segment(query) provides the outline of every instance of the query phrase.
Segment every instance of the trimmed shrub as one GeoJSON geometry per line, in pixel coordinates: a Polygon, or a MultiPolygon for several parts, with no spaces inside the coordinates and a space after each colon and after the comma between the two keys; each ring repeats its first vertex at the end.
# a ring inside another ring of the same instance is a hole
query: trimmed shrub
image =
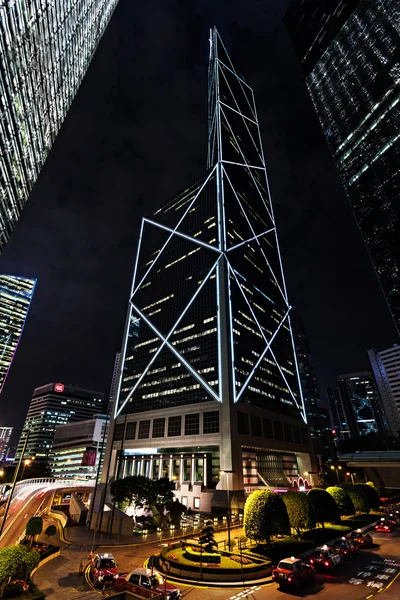
{"type": "Polygon", "coordinates": [[[327,493],[331,495],[335,501],[339,509],[341,516],[345,516],[354,515],[356,511],[353,503],[351,498],[344,488],[336,486],[331,486],[326,489],[327,493]]]}
{"type": "Polygon", "coordinates": [[[315,527],[316,523],[314,511],[307,494],[300,492],[290,491],[281,495],[286,507],[289,519],[290,525],[296,532],[299,538],[300,536],[300,530],[308,529],[315,527]]]}
{"type": "Polygon", "coordinates": [[[371,509],[379,509],[379,508],[381,504],[379,496],[377,492],[374,488],[372,483],[372,487],[368,482],[365,484],[358,484],[358,487],[360,487],[366,495],[371,509]]]}
{"type": "Polygon", "coordinates": [[[201,552],[201,549],[196,549],[192,547],[185,547],[183,554],[184,557],[189,560],[197,563],[220,564],[221,562],[221,556],[219,553],[215,553],[201,552]]]}
{"type": "Polygon", "coordinates": [[[281,497],[273,491],[267,490],[259,490],[254,492],[247,498],[244,510],[244,528],[246,537],[258,541],[267,541],[269,544],[271,535],[279,533],[283,534],[290,532],[290,524],[285,504],[281,497]]]}
{"type": "Polygon", "coordinates": [[[346,491],[349,495],[353,503],[356,512],[359,513],[369,514],[371,507],[366,493],[361,486],[357,484],[355,485],[347,483],[343,483],[340,487],[346,491]]]}
{"type": "Polygon", "coordinates": [[[316,521],[320,523],[324,527],[325,522],[340,523],[340,511],[333,497],[325,490],[315,487],[308,492],[307,496],[314,510],[316,521]]]}

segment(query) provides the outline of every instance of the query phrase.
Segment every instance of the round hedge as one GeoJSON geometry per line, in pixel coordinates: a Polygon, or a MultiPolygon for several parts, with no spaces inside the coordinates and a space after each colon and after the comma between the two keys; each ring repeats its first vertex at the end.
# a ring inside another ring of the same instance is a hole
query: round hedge
{"type": "Polygon", "coordinates": [[[381,503],[380,500],[379,495],[375,489],[368,482],[365,484],[358,484],[358,485],[363,491],[366,495],[371,509],[379,509],[381,503]]]}
{"type": "Polygon", "coordinates": [[[336,486],[331,486],[326,489],[327,493],[329,493],[335,501],[339,509],[341,516],[347,516],[355,514],[355,508],[351,498],[349,494],[343,488],[336,486]]]}
{"type": "Polygon", "coordinates": [[[285,504],[287,511],[291,527],[299,534],[301,529],[310,529],[315,527],[316,522],[314,510],[306,493],[294,491],[290,491],[282,494],[282,498],[285,504]]]}
{"type": "Polygon", "coordinates": [[[340,511],[334,499],[326,490],[314,487],[310,490],[307,495],[310,502],[314,510],[316,521],[320,523],[323,527],[325,522],[340,523],[340,511]]]}
{"type": "Polygon", "coordinates": [[[363,488],[367,486],[362,486],[357,484],[344,483],[340,487],[346,491],[349,495],[354,505],[356,512],[360,513],[369,514],[371,507],[368,497],[366,493],[363,488]]]}
{"type": "Polygon", "coordinates": [[[267,490],[257,490],[248,497],[244,509],[244,528],[246,537],[258,541],[265,541],[269,542],[271,535],[279,533],[290,533],[290,524],[285,504],[281,497],[273,491],[267,490]]]}

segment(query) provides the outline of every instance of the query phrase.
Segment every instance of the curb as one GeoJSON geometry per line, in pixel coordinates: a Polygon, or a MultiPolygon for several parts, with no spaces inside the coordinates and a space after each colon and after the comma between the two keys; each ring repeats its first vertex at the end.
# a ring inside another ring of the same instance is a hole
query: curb
{"type": "Polygon", "coordinates": [[[34,574],[44,565],[48,562],[49,562],[55,558],[59,557],[61,554],[61,550],[58,550],[58,551],[50,555],[42,560],[36,568],[32,570],[30,577],[33,578],[34,574]]]}

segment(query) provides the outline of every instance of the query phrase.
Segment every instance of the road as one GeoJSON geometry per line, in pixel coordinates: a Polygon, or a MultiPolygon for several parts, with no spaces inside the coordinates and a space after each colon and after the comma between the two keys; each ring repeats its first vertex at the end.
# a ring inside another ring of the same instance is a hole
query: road
{"type": "MultiPolygon", "coordinates": [[[[283,591],[274,583],[246,588],[218,588],[196,587],[181,584],[177,585],[182,591],[183,597],[193,600],[289,600],[298,598],[311,600],[315,595],[324,600],[337,600],[341,597],[345,600],[370,600],[376,595],[382,596],[383,600],[397,600],[400,596],[400,528],[389,534],[379,534],[373,535],[375,544],[374,548],[362,550],[360,556],[346,562],[332,575],[328,575],[317,573],[315,583],[309,585],[298,591],[283,591]]],[[[114,553],[121,573],[143,565],[144,560],[152,553],[156,553],[159,549],[155,544],[123,548],[102,547],[101,551],[114,553]]]]}
{"type": "MultiPolygon", "coordinates": [[[[0,548],[5,546],[14,544],[18,541],[24,530],[29,519],[34,516],[42,516],[51,508],[54,492],[62,490],[83,491],[92,490],[94,485],[84,484],[76,481],[72,484],[61,481],[52,483],[28,484],[17,487],[8,512],[6,523],[0,542],[0,548]]],[[[4,509],[4,504],[0,510],[0,519],[3,519],[4,509]]]]}

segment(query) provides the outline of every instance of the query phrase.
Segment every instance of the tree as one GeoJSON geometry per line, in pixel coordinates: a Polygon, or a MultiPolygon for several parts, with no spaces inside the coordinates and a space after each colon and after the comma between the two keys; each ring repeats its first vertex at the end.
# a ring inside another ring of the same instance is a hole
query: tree
{"type": "Polygon", "coordinates": [[[26,526],[26,530],[25,532],[27,537],[31,537],[31,541],[32,543],[35,537],[35,536],[39,535],[42,533],[43,525],[43,521],[41,517],[32,517],[28,522],[26,526]]]}
{"type": "Polygon", "coordinates": [[[49,525],[46,529],[44,533],[49,538],[52,536],[56,535],[57,531],[57,530],[55,525],[49,525]]]}
{"type": "Polygon", "coordinates": [[[353,485],[349,483],[345,483],[340,486],[348,493],[353,503],[356,512],[369,514],[371,507],[369,502],[368,497],[362,487],[358,484],[353,485]]]}
{"type": "Polygon", "coordinates": [[[214,537],[214,526],[213,521],[210,519],[205,521],[199,536],[199,542],[206,552],[211,552],[215,549],[217,549],[217,544],[214,537]]]}
{"type": "Polygon", "coordinates": [[[358,485],[363,491],[367,497],[369,504],[371,509],[379,509],[381,503],[380,500],[379,495],[375,489],[372,482],[368,482],[365,484],[358,484],[358,485]]]}
{"type": "Polygon", "coordinates": [[[333,497],[326,491],[320,488],[315,487],[308,492],[307,496],[314,510],[316,521],[320,523],[324,527],[325,522],[340,523],[340,511],[333,497]]]}
{"type": "Polygon", "coordinates": [[[299,492],[288,492],[282,494],[282,498],[286,507],[291,527],[295,530],[299,538],[302,537],[300,533],[302,529],[309,529],[316,526],[314,525],[316,524],[314,511],[306,493],[299,492]]]}
{"type": "Polygon", "coordinates": [[[341,516],[347,516],[355,514],[355,508],[351,498],[344,488],[336,486],[331,486],[326,489],[326,492],[332,496],[336,503],[339,509],[341,516]]]}
{"type": "Polygon", "coordinates": [[[0,550],[0,597],[3,597],[4,589],[8,582],[14,579],[28,579],[32,570],[39,564],[40,559],[40,555],[37,551],[28,549],[22,545],[16,546],[8,546],[0,550]]]}
{"type": "Polygon", "coordinates": [[[246,500],[244,511],[244,527],[246,537],[258,541],[266,541],[269,546],[271,534],[279,533],[290,533],[290,525],[288,515],[285,504],[281,497],[273,491],[267,490],[259,490],[252,493],[246,500]]]}
{"type": "Polygon", "coordinates": [[[166,502],[165,506],[169,519],[171,523],[178,527],[180,524],[180,520],[182,515],[186,510],[186,506],[184,505],[176,499],[166,502]]]}
{"type": "Polygon", "coordinates": [[[127,504],[134,507],[136,515],[136,510],[145,506],[149,506],[153,504],[156,510],[154,512],[163,515],[166,504],[173,500],[175,486],[174,482],[165,477],[154,480],[141,475],[135,475],[113,481],[110,487],[110,491],[115,500],[117,505],[122,508],[127,504]]]}

